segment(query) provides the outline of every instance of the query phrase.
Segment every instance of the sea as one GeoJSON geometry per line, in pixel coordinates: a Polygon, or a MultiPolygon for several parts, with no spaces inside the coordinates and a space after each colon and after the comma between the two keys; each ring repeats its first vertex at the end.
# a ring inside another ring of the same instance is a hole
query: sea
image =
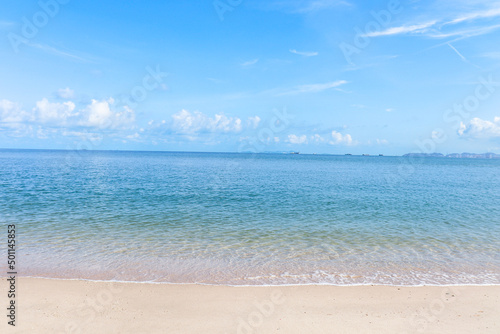
{"type": "Polygon", "coordinates": [[[7,272],[7,225],[16,225],[17,268],[18,276],[111,281],[229,285],[292,285],[315,284],[340,285],[500,285],[500,159],[419,158],[411,157],[283,154],[36,150],[0,150],[0,201],[1,251],[4,257],[0,264],[2,276],[7,272]]]}

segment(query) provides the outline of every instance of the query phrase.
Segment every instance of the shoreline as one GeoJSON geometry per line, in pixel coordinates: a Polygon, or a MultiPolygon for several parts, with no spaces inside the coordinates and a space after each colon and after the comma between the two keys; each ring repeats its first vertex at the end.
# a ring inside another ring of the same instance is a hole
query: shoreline
{"type": "MultiPolygon", "coordinates": [[[[470,284],[456,283],[458,284],[431,284],[409,285],[388,284],[370,283],[343,284],[323,283],[301,283],[279,284],[269,284],[241,285],[219,283],[183,282],[166,282],[144,281],[107,280],[101,280],[81,278],[67,278],[51,277],[29,276],[21,276],[17,275],[17,278],[30,279],[53,280],[90,282],[97,283],[107,283],[140,284],[163,285],[185,285],[204,286],[239,287],[289,287],[312,286],[352,287],[362,287],[366,286],[379,287],[399,287],[397,288],[406,287],[410,288],[427,287],[491,287],[500,286],[500,283],[470,284]]],[[[0,275],[0,279],[4,280],[7,276],[0,275]]]]}
{"type": "MultiPolygon", "coordinates": [[[[287,286],[226,286],[218,285],[153,283],[139,284],[117,282],[17,277],[18,294],[16,298],[18,317],[16,327],[8,326],[5,319],[1,325],[9,333],[36,332],[41,333],[198,333],[329,333],[333,331],[344,333],[469,333],[473,332],[496,333],[500,332],[500,322],[496,319],[500,311],[500,286],[422,286],[416,287],[368,285],[360,286],[307,285],[287,286]]],[[[1,290],[7,291],[6,279],[2,277],[1,290]]],[[[4,295],[1,299],[2,305],[8,301],[4,295]]]]}

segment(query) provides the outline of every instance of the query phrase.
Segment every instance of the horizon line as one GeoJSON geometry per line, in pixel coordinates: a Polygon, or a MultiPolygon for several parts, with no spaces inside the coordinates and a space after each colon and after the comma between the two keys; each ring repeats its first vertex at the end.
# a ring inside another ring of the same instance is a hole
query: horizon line
{"type": "Polygon", "coordinates": [[[49,148],[0,148],[0,151],[55,151],[78,152],[121,152],[154,153],[204,153],[208,154],[212,153],[225,154],[286,154],[297,153],[294,155],[320,155],[343,156],[358,156],[381,157],[405,157],[405,155],[420,155],[430,157],[433,155],[441,155],[445,157],[456,154],[464,154],[481,155],[490,154],[499,155],[498,153],[492,152],[477,153],[473,152],[465,152],[459,153],[457,152],[444,154],[439,152],[428,153],[418,152],[409,152],[401,155],[371,154],[365,153],[361,154],[341,153],[300,153],[300,151],[286,150],[288,151],[265,151],[261,152],[241,151],[243,152],[235,151],[181,151],[159,150],[135,150],[113,149],[71,149],[49,148]]]}

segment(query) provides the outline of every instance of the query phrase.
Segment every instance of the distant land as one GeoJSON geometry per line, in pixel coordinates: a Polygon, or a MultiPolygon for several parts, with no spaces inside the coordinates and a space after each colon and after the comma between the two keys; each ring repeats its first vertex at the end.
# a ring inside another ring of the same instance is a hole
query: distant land
{"type": "Polygon", "coordinates": [[[403,155],[403,157],[430,157],[463,158],[475,158],[496,159],[500,159],[500,155],[499,154],[491,153],[453,153],[445,155],[438,153],[408,153],[403,155]]]}

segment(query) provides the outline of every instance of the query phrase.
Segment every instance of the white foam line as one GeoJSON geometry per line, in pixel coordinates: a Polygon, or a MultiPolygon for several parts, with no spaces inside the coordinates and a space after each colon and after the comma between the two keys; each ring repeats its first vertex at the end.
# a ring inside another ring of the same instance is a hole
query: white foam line
{"type": "Polygon", "coordinates": [[[213,283],[185,282],[187,283],[167,282],[141,281],[104,280],[99,280],[76,278],[57,278],[47,277],[25,276],[17,277],[20,278],[27,278],[53,280],[74,281],[79,281],[99,283],[121,283],[144,284],[169,285],[189,285],[212,286],[242,287],[286,287],[309,286],[330,286],[343,287],[366,286],[402,287],[436,287],[459,286],[465,286],[463,287],[474,286],[484,287],[491,286],[500,286],[500,283],[492,284],[493,283],[477,284],[465,284],[461,283],[455,284],[430,284],[408,285],[385,284],[375,283],[340,284],[328,283],[308,283],[286,284],[272,284],[250,285],[217,284],[213,283]]]}

